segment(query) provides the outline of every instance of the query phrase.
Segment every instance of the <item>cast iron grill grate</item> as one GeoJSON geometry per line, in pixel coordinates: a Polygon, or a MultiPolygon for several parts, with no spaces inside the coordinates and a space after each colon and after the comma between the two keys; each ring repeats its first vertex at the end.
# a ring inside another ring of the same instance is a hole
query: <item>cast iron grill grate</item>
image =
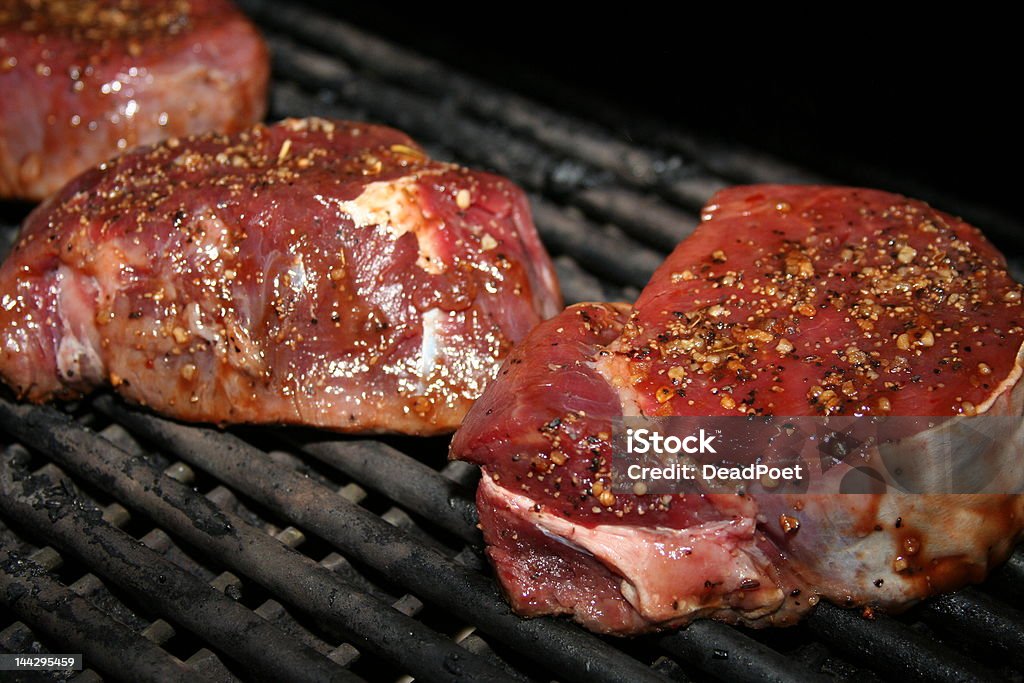
{"type": "MultiPolygon", "coordinates": [[[[103,396],[60,408],[19,406],[4,395],[0,404],[0,610],[0,651],[85,652],[87,669],[75,681],[116,680],[548,680],[611,681],[1024,680],[1024,553],[1019,552],[984,585],[930,601],[902,616],[866,618],[823,604],[809,620],[791,629],[752,631],[701,621],[677,633],[626,640],[598,638],[560,619],[522,620],[510,614],[481,555],[472,499],[476,468],[445,461],[445,439],[355,439],[293,429],[217,429],[175,424],[103,396]]],[[[568,301],[633,299],[670,248],[697,222],[700,205],[715,189],[739,182],[817,180],[813,174],[745,149],[633,122],[628,143],[609,124],[583,120],[460,74],[303,7],[247,0],[241,3],[261,24],[275,53],[271,117],[317,115],[378,121],[405,129],[435,156],[497,171],[514,179],[530,192],[538,228],[555,259],[568,301]]],[[[954,206],[934,197],[939,206],[965,214],[1008,241],[1016,225],[982,207],[954,206]]],[[[4,237],[9,241],[25,208],[3,207],[4,237]]]]}

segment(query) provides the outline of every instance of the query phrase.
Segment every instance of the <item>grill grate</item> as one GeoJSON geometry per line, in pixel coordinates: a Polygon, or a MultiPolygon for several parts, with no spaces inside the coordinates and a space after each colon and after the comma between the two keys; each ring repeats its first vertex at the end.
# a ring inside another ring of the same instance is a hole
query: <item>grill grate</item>
{"type": "MultiPolygon", "coordinates": [[[[983,586],[930,601],[902,616],[865,618],[823,604],[806,623],[790,629],[753,632],[703,620],[672,634],[627,640],[598,638],[560,619],[517,619],[501,599],[482,557],[472,498],[477,472],[465,463],[446,463],[444,439],[354,439],[301,430],[243,429],[228,431],[181,425],[135,410],[106,394],[63,409],[22,406],[0,397],[0,444],[9,444],[0,460],[0,605],[18,595],[14,610],[0,613],[0,651],[83,651],[89,668],[73,680],[409,680],[572,680],[589,681],[1022,680],[1024,658],[1024,553],[1019,552],[983,586]]],[[[748,150],[633,121],[628,144],[608,124],[578,119],[458,73],[305,8],[248,0],[240,3],[262,24],[275,55],[272,117],[318,115],[381,121],[406,130],[435,156],[487,168],[512,177],[529,191],[542,238],[554,254],[568,301],[634,298],[712,191],[735,182],[819,180],[815,175],[748,150]]],[[[1014,225],[979,208],[939,203],[1008,236],[1014,225]]],[[[25,207],[2,207],[8,241],[25,207]]]]}

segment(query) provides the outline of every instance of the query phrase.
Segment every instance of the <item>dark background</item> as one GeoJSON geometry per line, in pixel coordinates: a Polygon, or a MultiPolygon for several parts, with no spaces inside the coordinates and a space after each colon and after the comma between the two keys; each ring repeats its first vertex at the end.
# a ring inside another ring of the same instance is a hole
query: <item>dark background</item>
{"type": "Polygon", "coordinates": [[[650,117],[725,140],[738,141],[845,182],[912,193],[920,182],[956,199],[995,208],[1024,226],[1020,200],[1022,146],[1020,94],[1022,58],[1002,29],[1010,20],[965,14],[936,27],[886,16],[849,18],[838,15],[810,25],[783,14],[747,16],[739,5],[735,17],[695,18],[687,23],[649,11],[564,15],[564,6],[558,17],[512,5],[473,10],[432,6],[391,8],[386,12],[366,2],[343,7],[323,2],[341,18],[470,71],[556,105],[615,121],[617,130],[627,136],[629,116],[650,117]]]}

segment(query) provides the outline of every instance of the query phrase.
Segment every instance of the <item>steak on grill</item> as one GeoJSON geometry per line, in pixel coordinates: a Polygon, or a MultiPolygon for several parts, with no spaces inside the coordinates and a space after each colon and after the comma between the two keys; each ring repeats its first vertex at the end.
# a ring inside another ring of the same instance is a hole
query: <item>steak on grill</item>
{"type": "Polygon", "coordinates": [[[233,136],[210,134],[140,148],[80,176],[28,216],[14,248],[0,270],[0,375],[19,395],[33,401],[78,396],[108,381],[126,398],[180,419],[220,422],[297,423],[350,431],[391,431],[426,434],[453,430],[493,376],[512,344],[562,307],[554,272],[534,228],[524,193],[504,178],[430,160],[406,135],[387,127],[306,118],[256,126],[233,136]]]}
{"type": "MultiPolygon", "coordinates": [[[[702,616],[757,626],[793,623],[822,597],[838,604],[897,609],[931,594],[981,580],[989,568],[1007,555],[1024,526],[1024,495],[754,494],[624,495],[611,492],[612,420],[623,415],[930,416],[1023,415],[1021,287],[1008,276],[1003,258],[978,230],[919,201],[877,191],[827,187],[755,186],[722,190],[704,208],[702,225],[660,267],[632,309],[616,304],[579,304],[539,326],[510,356],[498,377],[470,412],[454,440],[450,455],[482,465],[477,502],[489,556],[513,607],[524,615],[568,613],[592,630],[624,635],[678,625],[702,616]]],[[[1019,490],[1024,481],[1018,426],[1001,471],[1005,491],[1019,490]]],[[[941,445],[935,432],[923,431],[912,442],[925,454],[941,445]]]]}
{"type": "Polygon", "coordinates": [[[267,49],[253,25],[227,0],[46,0],[3,0],[0,4],[0,156],[0,197],[43,199],[77,174],[127,149],[170,137],[210,131],[233,132],[260,120],[264,114],[269,67],[267,49]]]}

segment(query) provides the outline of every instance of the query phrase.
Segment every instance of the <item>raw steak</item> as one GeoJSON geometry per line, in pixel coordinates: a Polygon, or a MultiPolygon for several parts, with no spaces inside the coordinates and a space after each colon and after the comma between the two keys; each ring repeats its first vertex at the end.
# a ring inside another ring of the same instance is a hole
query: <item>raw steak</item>
{"type": "Polygon", "coordinates": [[[108,381],[126,398],[181,419],[220,422],[298,423],[349,431],[391,431],[426,434],[453,430],[493,376],[511,345],[562,307],[553,269],[533,227],[525,195],[506,179],[431,160],[405,134],[375,125],[307,119],[257,126],[232,136],[209,134],[141,148],[82,175],[29,215],[11,255],[0,269],[0,375],[20,396],[35,401],[78,396],[108,381]]]}
{"type": "MultiPolygon", "coordinates": [[[[595,631],[630,634],[678,625],[702,616],[757,626],[793,623],[822,597],[839,604],[896,609],[931,594],[981,580],[989,568],[1007,555],[1024,526],[1024,496],[876,494],[815,495],[710,493],[687,495],[615,495],[610,478],[613,420],[624,415],[929,416],[1023,415],[1021,287],[1008,276],[1003,258],[978,230],[921,202],[878,191],[826,187],[750,186],[720,191],[704,210],[702,222],[657,271],[631,311],[621,304],[579,304],[540,326],[515,350],[455,436],[450,455],[483,465],[477,502],[489,556],[514,609],[525,615],[566,613],[595,631]]],[[[1012,457],[1004,465],[1004,491],[1021,491],[1020,430],[1010,436],[1012,457]]],[[[912,442],[926,454],[936,441],[927,430],[912,442]]]]}
{"type": "Polygon", "coordinates": [[[130,148],[170,137],[211,131],[234,132],[263,118],[269,67],[266,47],[252,24],[226,0],[0,0],[0,149],[0,197],[43,199],[82,171],[130,148]]]}

